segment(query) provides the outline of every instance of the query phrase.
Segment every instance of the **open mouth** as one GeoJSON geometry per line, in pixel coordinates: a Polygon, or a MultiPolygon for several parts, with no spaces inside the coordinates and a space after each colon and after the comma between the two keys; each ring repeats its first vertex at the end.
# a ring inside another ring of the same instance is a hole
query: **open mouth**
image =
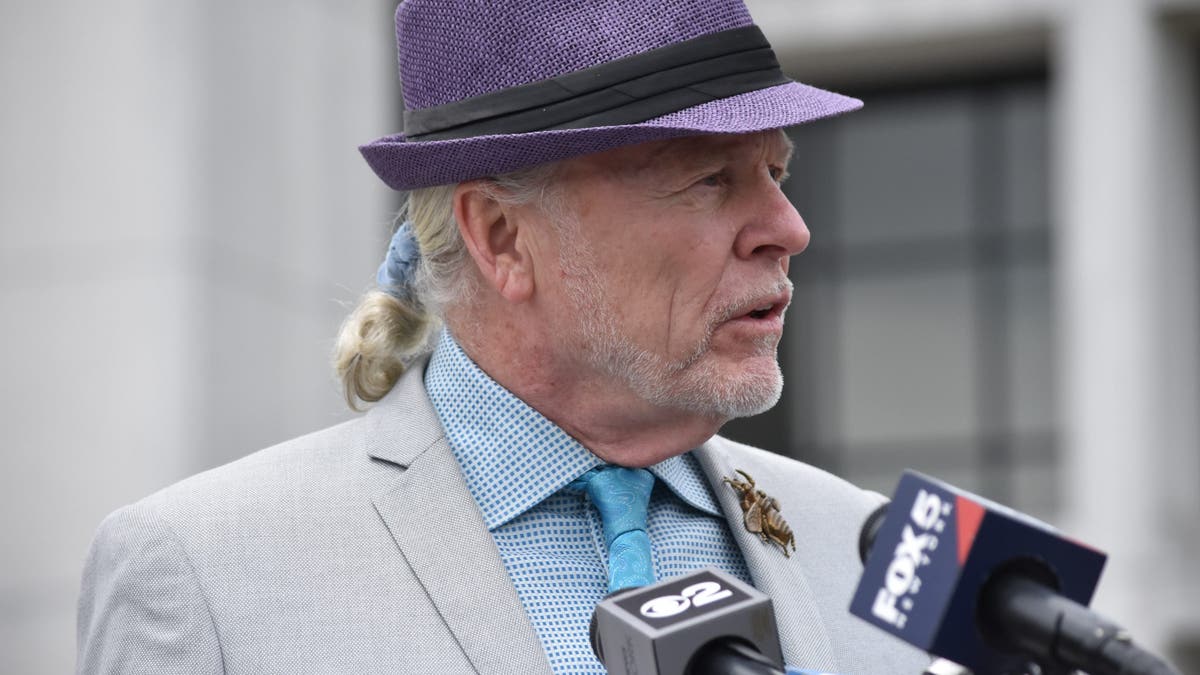
{"type": "Polygon", "coordinates": [[[785,288],[781,291],[769,294],[763,294],[741,305],[728,315],[730,320],[750,321],[764,325],[781,323],[783,315],[791,300],[790,288],[785,288]]]}
{"type": "Polygon", "coordinates": [[[740,315],[740,319],[747,319],[757,321],[767,321],[772,320],[780,316],[787,304],[785,300],[782,302],[766,302],[740,315]]]}

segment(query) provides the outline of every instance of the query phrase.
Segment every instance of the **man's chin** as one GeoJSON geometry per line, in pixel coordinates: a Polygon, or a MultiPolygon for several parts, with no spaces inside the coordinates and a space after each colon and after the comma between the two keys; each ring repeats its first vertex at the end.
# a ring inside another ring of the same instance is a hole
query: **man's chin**
{"type": "Polygon", "coordinates": [[[757,415],[774,407],[781,398],[783,382],[782,374],[774,355],[741,360],[738,364],[724,364],[724,368],[702,368],[693,371],[685,387],[686,395],[680,397],[683,407],[693,412],[706,413],[726,420],[757,415]]]}
{"type": "Polygon", "coordinates": [[[766,412],[775,406],[780,401],[782,393],[782,378],[778,377],[770,382],[755,383],[756,386],[746,388],[724,401],[725,406],[722,412],[730,419],[754,416],[766,412]]]}

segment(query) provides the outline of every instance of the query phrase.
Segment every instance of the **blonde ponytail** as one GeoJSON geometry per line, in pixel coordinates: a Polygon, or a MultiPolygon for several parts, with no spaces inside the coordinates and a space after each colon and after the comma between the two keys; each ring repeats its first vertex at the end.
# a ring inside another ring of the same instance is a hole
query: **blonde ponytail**
{"type": "Polygon", "coordinates": [[[353,410],[362,410],[362,403],[374,403],[388,393],[410,364],[431,350],[433,339],[441,325],[441,309],[462,286],[458,282],[467,255],[453,217],[452,202],[455,185],[421,189],[410,193],[397,221],[409,221],[422,254],[413,279],[400,297],[378,289],[368,290],[341,326],[334,349],[333,362],[336,374],[342,383],[346,401],[353,410]]]}
{"type": "MultiPolygon", "coordinates": [[[[341,326],[334,349],[333,364],[338,377],[342,382],[347,403],[353,410],[360,410],[362,403],[375,403],[388,393],[410,365],[431,351],[443,323],[444,307],[469,302],[477,288],[474,275],[466,273],[469,257],[453,214],[453,201],[456,184],[414,190],[410,194],[396,222],[408,221],[420,251],[420,258],[408,286],[395,295],[375,288],[367,292],[341,326]]],[[[559,191],[551,189],[557,168],[552,163],[489,179],[491,197],[511,205],[538,201],[547,213],[556,213],[562,209],[559,191]]]]}

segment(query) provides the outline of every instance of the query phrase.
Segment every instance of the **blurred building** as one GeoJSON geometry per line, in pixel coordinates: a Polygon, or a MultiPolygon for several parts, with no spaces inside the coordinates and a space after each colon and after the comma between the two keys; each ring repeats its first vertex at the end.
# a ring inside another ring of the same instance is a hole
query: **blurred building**
{"type": "MultiPolygon", "coordinates": [[[[791,267],[797,290],[784,347],[786,398],[774,412],[727,426],[728,433],[828,468],[867,487],[889,493],[903,467],[917,468],[1046,519],[1112,555],[1094,604],[1189,672],[1200,672],[1200,583],[1193,574],[1200,551],[1200,240],[1200,141],[1200,0],[750,0],[751,10],[794,77],[866,99],[863,112],[794,130],[797,151],[788,188],[813,232],[813,244],[791,267]]],[[[348,416],[326,364],[337,324],[373,275],[397,201],[362,164],[354,145],[399,128],[390,1],[356,2],[3,3],[0,38],[0,310],[7,321],[0,370],[5,386],[0,472],[0,673],[57,673],[71,670],[79,570],[91,534],[106,513],[185,476],[348,416]]]]}
{"type": "Polygon", "coordinates": [[[75,609],[82,559],[103,515],[190,474],[348,417],[328,364],[338,324],[367,285],[386,245],[395,199],[364,164],[355,146],[393,129],[397,104],[391,2],[268,2],[123,0],[113,3],[10,1],[0,5],[0,312],[5,323],[0,373],[4,388],[0,462],[0,673],[64,673],[73,671],[75,609]]]}
{"type": "Polygon", "coordinates": [[[1051,522],[1111,554],[1094,606],[1128,626],[1137,638],[1174,658],[1185,672],[1200,672],[1200,588],[1194,573],[1200,549],[1199,325],[1197,210],[1200,59],[1200,3],[1123,0],[1076,2],[1000,0],[971,2],[842,0],[791,2],[760,0],[750,7],[796,79],[858,95],[868,103],[861,113],[797,129],[791,193],[813,232],[813,244],[792,264],[797,293],[787,324],[785,403],[762,419],[733,423],[726,431],[787,452],[883,492],[890,492],[901,469],[916,467],[1051,522]]]}

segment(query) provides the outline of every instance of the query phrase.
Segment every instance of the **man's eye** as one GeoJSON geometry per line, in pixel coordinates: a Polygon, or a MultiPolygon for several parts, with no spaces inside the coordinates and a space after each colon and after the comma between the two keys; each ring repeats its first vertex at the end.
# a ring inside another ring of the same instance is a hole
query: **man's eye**
{"type": "Polygon", "coordinates": [[[725,176],[721,173],[713,173],[699,180],[696,184],[707,187],[719,187],[723,186],[725,182],[725,176]]]}
{"type": "Polygon", "coordinates": [[[787,179],[788,175],[786,169],[779,167],[770,167],[770,175],[775,182],[782,184],[787,179]]]}

